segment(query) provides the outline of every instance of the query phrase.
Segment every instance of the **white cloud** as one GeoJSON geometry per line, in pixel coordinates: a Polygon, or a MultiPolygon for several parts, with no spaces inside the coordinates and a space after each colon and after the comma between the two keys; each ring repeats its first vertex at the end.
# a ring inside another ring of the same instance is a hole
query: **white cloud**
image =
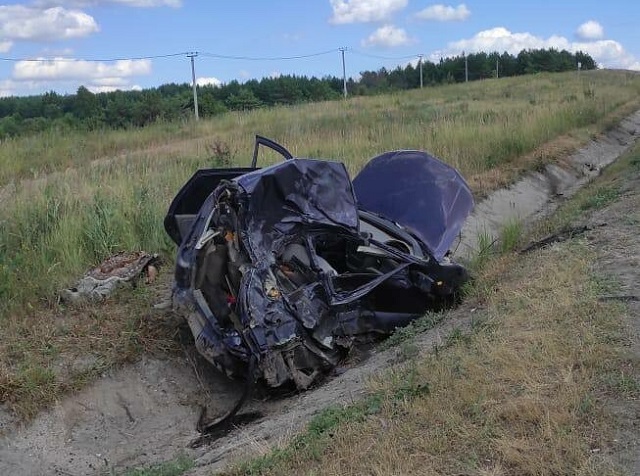
{"type": "Polygon", "coordinates": [[[106,93],[115,91],[120,90],[129,90],[132,88],[128,87],[109,86],[107,85],[103,86],[99,85],[93,85],[89,84],[87,87],[88,90],[95,94],[102,93],[106,93]]]}
{"type": "Polygon", "coordinates": [[[76,10],[68,10],[61,7],[55,7],[43,9],[27,7],[20,5],[0,5],[0,37],[3,41],[4,48],[10,48],[9,41],[14,40],[20,40],[43,41],[58,40],[81,37],[97,32],[99,28],[94,18],[87,14],[76,10]]]}
{"type": "Polygon", "coordinates": [[[169,6],[169,7],[178,8],[182,6],[182,0],[38,0],[35,4],[42,6],[51,6],[51,5],[66,6],[76,8],[96,6],[103,4],[119,4],[124,6],[145,8],[169,6]]]}
{"type": "Polygon", "coordinates": [[[395,11],[402,10],[407,6],[408,0],[330,0],[331,6],[333,10],[333,15],[330,20],[331,23],[337,24],[360,23],[382,21],[389,18],[395,11]]]}
{"type": "Polygon", "coordinates": [[[109,76],[110,77],[88,78],[93,86],[98,87],[108,87],[115,88],[126,87],[130,84],[128,78],[123,77],[109,76]]]}
{"type": "Polygon", "coordinates": [[[444,22],[449,21],[462,21],[467,19],[471,13],[465,4],[461,4],[456,7],[440,4],[432,5],[422,10],[415,15],[418,19],[444,22]]]}
{"type": "Polygon", "coordinates": [[[73,92],[82,84],[94,93],[118,90],[139,90],[140,86],[133,84],[131,80],[138,76],[149,75],[151,71],[151,60],[125,60],[108,63],[102,62],[93,62],[60,57],[53,59],[44,59],[40,61],[20,61],[15,64],[10,79],[0,83],[0,95],[18,95],[39,93],[53,89],[60,91],[73,92]]]}
{"type": "Polygon", "coordinates": [[[514,33],[503,27],[497,27],[492,29],[481,31],[471,38],[449,43],[445,50],[434,52],[430,57],[433,61],[437,61],[442,57],[459,55],[464,51],[468,53],[477,52],[507,52],[514,55],[525,49],[543,49],[554,48],[560,50],[567,50],[572,52],[581,51],[590,54],[599,65],[606,68],[616,68],[640,70],[640,61],[625,50],[619,42],[612,40],[601,40],[585,42],[572,42],[566,38],[558,35],[553,35],[547,38],[539,37],[527,32],[521,33],[514,33]]]}
{"type": "Polygon", "coordinates": [[[16,81],[10,78],[8,79],[0,80],[0,97],[30,94],[40,94],[53,89],[48,84],[44,84],[45,87],[34,81],[16,81]]]}
{"type": "Polygon", "coordinates": [[[392,25],[385,25],[379,28],[366,39],[360,43],[364,46],[370,46],[393,47],[401,46],[409,44],[413,42],[408,36],[405,30],[401,28],[398,28],[392,25]]]}
{"type": "Polygon", "coordinates": [[[122,79],[136,76],[147,75],[151,73],[151,62],[147,60],[122,60],[111,63],[97,62],[92,62],[81,60],[73,60],[62,58],[56,58],[52,60],[34,61],[19,61],[14,65],[12,77],[16,80],[23,81],[62,81],[75,80],[103,86],[124,85],[122,79]]]}
{"type": "Polygon", "coordinates": [[[127,84],[122,86],[108,85],[93,85],[89,84],[87,87],[91,92],[95,94],[100,93],[106,93],[116,91],[140,91],[142,90],[141,86],[137,85],[131,85],[127,84]]]}
{"type": "Polygon", "coordinates": [[[450,56],[459,54],[463,51],[470,52],[477,52],[481,51],[488,52],[496,51],[501,52],[506,51],[512,54],[516,54],[525,49],[535,49],[555,47],[555,48],[566,49],[568,45],[568,41],[564,38],[559,36],[552,36],[547,39],[537,37],[529,33],[514,33],[503,27],[497,27],[492,29],[481,31],[471,38],[457,41],[449,43],[442,56],[450,56]]]}
{"type": "Polygon", "coordinates": [[[216,87],[220,86],[222,85],[222,81],[217,78],[213,77],[201,77],[197,78],[196,83],[199,86],[205,86],[210,85],[216,87]]]}
{"type": "Polygon", "coordinates": [[[86,86],[88,90],[95,94],[102,93],[106,93],[116,91],[140,91],[142,90],[141,86],[137,85],[131,85],[127,83],[122,85],[107,85],[91,84],[87,84],[86,86]]]}
{"type": "Polygon", "coordinates": [[[579,26],[576,32],[577,37],[583,40],[598,40],[604,38],[604,31],[602,26],[596,21],[591,20],[586,22],[579,26]]]}
{"type": "Polygon", "coordinates": [[[618,42],[613,40],[599,40],[597,41],[572,43],[570,51],[583,51],[588,53],[592,56],[599,66],[607,68],[616,68],[640,71],[640,60],[625,50],[623,46],[618,42]]]}

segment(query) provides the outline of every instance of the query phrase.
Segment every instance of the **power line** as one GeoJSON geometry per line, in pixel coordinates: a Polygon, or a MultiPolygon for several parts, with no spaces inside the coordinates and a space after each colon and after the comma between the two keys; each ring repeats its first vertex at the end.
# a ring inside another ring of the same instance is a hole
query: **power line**
{"type": "MultiPolygon", "coordinates": [[[[76,62],[80,61],[91,62],[109,62],[133,60],[158,59],[182,56],[188,56],[192,52],[178,52],[165,54],[125,57],[97,58],[85,58],[81,57],[75,58],[47,57],[40,58],[18,57],[0,57],[0,61],[11,62],[35,62],[39,63],[52,62],[76,62]]],[[[273,61],[301,59],[315,57],[335,53],[336,49],[333,49],[314,53],[290,56],[270,57],[261,57],[245,56],[227,55],[214,53],[200,52],[197,54],[200,56],[212,58],[236,60],[257,61],[273,61]]]]}
{"type": "Polygon", "coordinates": [[[335,53],[336,49],[329,50],[315,53],[300,55],[289,56],[275,57],[263,57],[241,56],[227,55],[212,53],[200,52],[199,54],[204,57],[208,57],[222,59],[240,60],[255,61],[273,61],[288,60],[301,59],[321,56],[335,53]]]}
{"type": "MultiPolygon", "coordinates": [[[[51,62],[55,63],[60,62],[109,62],[135,60],[159,59],[183,56],[187,56],[192,52],[186,51],[185,52],[125,57],[106,57],[102,58],[80,57],[75,58],[55,57],[29,58],[31,57],[0,57],[0,61],[9,62],[25,62],[44,63],[51,62]]],[[[207,52],[198,52],[198,55],[202,57],[233,60],[256,61],[278,61],[302,59],[322,56],[335,53],[336,49],[322,51],[306,54],[287,56],[252,56],[230,55],[207,52]]],[[[348,49],[352,53],[360,56],[385,60],[399,60],[415,58],[418,55],[392,56],[384,56],[366,53],[358,50],[348,49]]],[[[340,47],[336,50],[340,51],[340,47]]]]}
{"type": "Polygon", "coordinates": [[[133,60],[158,59],[188,55],[190,52],[181,52],[179,53],[175,53],[156,55],[129,57],[101,58],[62,58],[58,57],[48,58],[27,58],[5,57],[0,57],[0,61],[13,62],[76,62],[80,61],[89,62],[109,62],[133,60]]]}

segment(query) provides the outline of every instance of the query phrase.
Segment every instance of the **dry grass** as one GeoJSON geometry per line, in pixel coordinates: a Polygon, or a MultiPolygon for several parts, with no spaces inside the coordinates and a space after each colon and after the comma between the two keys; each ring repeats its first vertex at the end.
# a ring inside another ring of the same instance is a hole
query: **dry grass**
{"type": "Polygon", "coordinates": [[[234,161],[247,164],[255,132],[271,137],[287,145],[296,155],[329,158],[346,162],[352,172],[357,171],[368,158],[383,151],[401,148],[413,148],[427,150],[443,158],[469,176],[509,163],[563,134],[572,133],[587,126],[596,128],[586,132],[596,132],[616,119],[622,107],[638,107],[639,77],[620,71],[593,71],[579,77],[572,73],[549,74],[481,81],[373,97],[354,97],[346,101],[335,101],[226,114],[200,123],[164,123],[130,131],[98,131],[90,133],[51,133],[5,141],[0,152],[0,185],[27,177],[34,178],[114,157],[132,157],[152,150],[157,163],[171,162],[176,159],[207,158],[209,143],[216,138],[230,145],[234,161]]]}
{"type": "Polygon", "coordinates": [[[346,410],[323,432],[294,441],[293,445],[239,466],[227,474],[408,475],[413,474],[456,475],[527,475],[574,474],[595,475],[618,474],[605,455],[611,428],[598,400],[602,375],[613,370],[619,357],[621,307],[597,302],[598,283],[590,277],[593,254],[584,243],[573,242],[534,254],[521,261],[509,255],[490,262],[479,278],[484,285],[475,289],[477,305],[486,308],[488,319],[471,334],[453,333],[444,346],[418,358],[403,369],[383,374],[371,384],[372,396],[362,411],[346,410]]]}
{"type": "Polygon", "coordinates": [[[180,351],[175,329],[161,312],[152,310],[152,305],[166,295],[166,282],[157,284],[153,288],[143,287],[120,291],[116,297],[101,303],[80,305],[69,307],[59,305],[43,308],[35,306],[25,311],[26,315],[20,319],[12,318],[4,321],[3,335],[12,337],[0,340],[0,400],[19,418],[30,419],[43,407],[54,403],[66,393],[79,390],[113,366],[132,361],[141,354],[166,354],[180,351]]]}
{"type": "MultiPolygon", "coordinates": [[[[28,416],[70,388],[75,388],[102,370],[139,354],[146,346],[139,344],[146,334],[139,329],[152,299],[90,307],[75,314],[79,325],[59,326],[59,317],[71,313],[57,304],[56,291],[71,284],[89,267],[117,251],[142,249],[163,254],[170,262],[174,249],[163,230],[162,220],[170,199],[195,169],[224,160],[236,164],[248,165],[254,132],[277,139],[299,156],[326,157],[344,161],[354,174],[368,158],[383,151],[398,148],[427,149],[458,167],[473,186],[474,192],[482,193],[509,182],[524,170],[552,161],[639,106],[640,78],[621,72],[598,71],[580,76],[561,74],[492,80],[421,90],[392,95],[229,114],[197,124],[163,124],[131,132],[101,132],[63,136],[52,134],[4,142],[0,154],[0,198],[4,204],[0,212],[0,402],[8,402],[21,416],[28,416]],[[94,364],[75,368],[73,362],[82,358],[80,342],[93,342],[99,334],[106,337],[90,351],[94,364]],[[211,146],[216,141],[228,148],[229,157],[216,157],[211,146]],[[85,321],[83,314],[100,316],[85,321]]],[[[271,155],[263,163],[277,160],[271,155]]]]}

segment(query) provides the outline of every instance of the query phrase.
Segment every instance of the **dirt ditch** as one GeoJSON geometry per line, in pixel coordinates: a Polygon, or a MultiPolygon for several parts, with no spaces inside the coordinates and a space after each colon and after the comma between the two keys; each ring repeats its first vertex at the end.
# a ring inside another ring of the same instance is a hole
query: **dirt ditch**
{"type": "Polygon", "coordinates": [[[613,162],[632,146],[640,135],[640,110],[622,120],[618,126],[610,130],[559,163],[546,165],[542,170],[529,173],[510,187],[493,192],[487,198],[477,205],[473,214],[464,226],[455,255],[459,257],[468,257],[480,251],[479,238],[490,241],[497,239],[504,226],[515,221],[529,223],[553,212],[561,201],[567,199],[588,182],[600,174],[602,169],[613,162]]]}
{"type": "MultiPolygon", "coordinates": [[[[252,416],[251,420],[219,436],[213,444],[192,450],[188,444],[198,435],[194,428],[206,403],[210,415],[221,414],[235,402],[242,390],[242,383],[228,381],[191,354],[179,359],[144,358],[135,364],[108,373],[88,388],[59,402],[54,408],[41,414],[27,427],[12,429],[0,442],[0,474],[59,475],[112,474],[128,468],[158,463],[185,453],[195,459],[197,465],[189,474],[204,475],[221,468],[240,455],[262,452],[300,430],[313,414],[331,404],[356,401],[365,392],[368,377],[401,361],[399,349],[374,350],[367,355],[355,355],[347,365],[320,387],[301,394],[266,399],[256,396],[241,412],[252,416]]],[[[478,248],[478,235],[486,231],[495,234],[510,220],[530,221],[552,211],[560,200],[569,196],[629,148],[640,134],[640,111],[626,119],[617,127],[564,161],[564,166],[549,165],[542,171],[529,174],[510,188],[496,192],[478,205],[472,218],[464,229],[457,256],[469,256],[478,248]]],[[[440,324],[419,337],[417,344],[423,349],[431,349],[456,328],[467,328],[482,311],[464,305],[450,313],[440,324]]],[[[602,258],[605,268],[618,269],[620,260],[609,236],[611,225],[606,230],[594,231],[593,239],[608,243],[602,258]]],[[[629,460],[635,452],[637,468],[637,438],[621,432],[620,454],[629,460]]],[[[638,276],[629,273],[629,286],[637,286],[638,276]]],[[[624,240],[626,235],[622,232],[617,238],[624,240]]],[[[636,313],[636,348],[638,330],[636,313]]],[[[639,269],[637,263],[629,269],[639,269]]]]}

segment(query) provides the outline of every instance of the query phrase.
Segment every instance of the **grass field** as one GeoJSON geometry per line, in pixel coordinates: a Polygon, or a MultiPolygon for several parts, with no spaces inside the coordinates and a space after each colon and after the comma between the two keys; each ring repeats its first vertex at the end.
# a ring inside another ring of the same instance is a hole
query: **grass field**
{"type": "Polygon", "coordinates": [[[123,301],[69,310],[57,303],[56,292],[80,276],[89,266],[118,251],[143,249],[160,253],[170,261],[174,250],[162,227],[162,218],[172,197],[194,170],[205,165],[248,164],[255,132],[273,138],[287,146],[295,155],[342,160],[353,174],[372,156],[390,149],[407,148],[426,149],[460,169],[478,195],[510,182],[520,173],[552,161],[640,107],[640,77],[626,72],[597,71],[588,73],[547,74],[430,88],[392,95],[228,114],[196,124],[161,124],[136,131],[60,135],[54,133],[6,141],[0,151],[0,196],[3,204],[0,215],[0,398],[21,416],[28,417],[66,391],[78,388],[105,368],[131,358],[141,352],[170,346],[170,340],[148,323],[148,306],[155,295],[141,288],[123,301]],[[80,370],[60,370],[65,364],[79,359],[89,351],[96,363],[80,370]]]}

